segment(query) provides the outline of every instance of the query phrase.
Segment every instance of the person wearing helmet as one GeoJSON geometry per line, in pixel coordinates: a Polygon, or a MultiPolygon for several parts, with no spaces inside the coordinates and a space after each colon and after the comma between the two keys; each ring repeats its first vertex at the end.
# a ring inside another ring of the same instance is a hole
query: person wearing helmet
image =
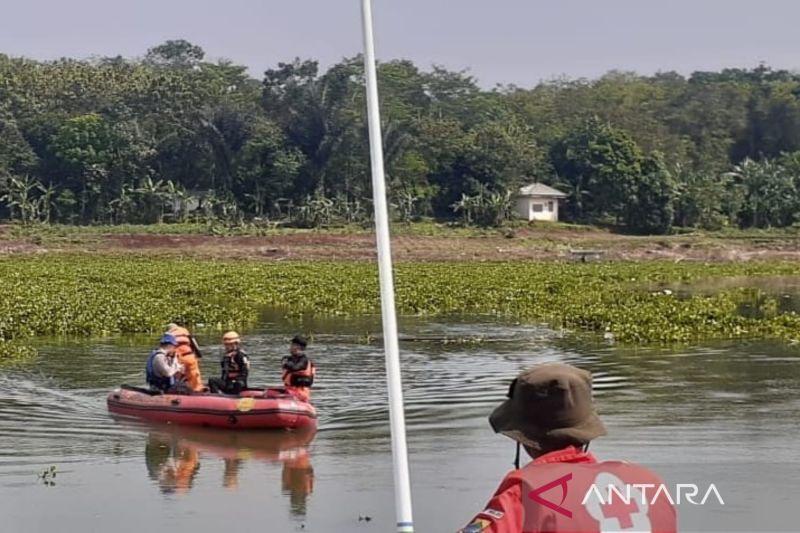
{"type": "Polygon", "coordinates": [[[307,345],[306,339],[302,335],[297,335],[290,341],[290,356],[285,356],[282,360],[282,378],[286,392],[302,400],[307,401],[310,399],[310,390],[317,372],[313,363],[307,356],[305,352],[307,345]]]}
{"type": "Polygon", "coordinates": [[[176,349],[178,342],[174,335],[166,334],[159,340],[159,348],[152,351],[148,358],[146,365],[146,380],[151,389],[163,392],[169,391],[175,388],[177,384],[177,376],[184,370],[176,358],[176,349]]]}
{"type": "Polygon", "coordinates": [[[222,373],[221,378],[211,378],[209,381],[209,388],[212,393],[221,393],[237,395],[243,390],[247,388],[247,380],[249,369],[249,357],[245,351],[241,349],[240,344],[241,340],[239,334],[234,331],[230,331],[224,334],[223,339],[224,353],[221,360],[222,373]]]}
{"type": "Polygon", "coordinates": [[[182,377],[184,382],[183,387],[194,392],[202,392],[204,388],[204,384],[200,372],[199,358],[201,357],[199,346],[189,330],[173,323],[168,325],[167,333],[174,336],[178,343],[176,350],[176,356],[179,363],[183,366],[182,377]]]}
{"type": "Polygon", "coordinates": [[[626,487],[660,486],[662,482],[658,476],[638,465],[619,461],[599,462],[588,450],[589,442],[607,433],[593,406],[591,373],[565,364],[543,364],[523,371],[510,385],[507,400],[491,413],[489,421],[494,431],[505,435],[517,442],[516,469],[507,475],[485,508],[460,533],[584,532],[621,531],[625,529],[671,533],[677,530],[675,509],[667,498],[654,502],[646,502],[634,497],[628,505],[620,500],[602,500],[595,496],[610,493],[610,485],[626,493],[626,487]],[[519,469],[519,447],[524,449],[533,460],[519,469]]]}

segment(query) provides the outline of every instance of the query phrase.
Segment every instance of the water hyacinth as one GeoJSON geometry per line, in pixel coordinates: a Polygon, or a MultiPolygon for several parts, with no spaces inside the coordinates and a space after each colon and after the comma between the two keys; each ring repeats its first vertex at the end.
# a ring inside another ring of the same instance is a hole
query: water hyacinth
{"type": "MultiPolygon", "coordinates": [[[[23,339],[40,336],[160,333],[168,322],[179,321],[194,326],[201,323],[213,328],[240,327],[255,322],[264,306],[286,309],[286,314],[350,315],[380,312],[379,295],[375,264],[348,262],[288,263],[75,255],[7,258],[0,260],[0,358],[7,361],[32,354],[23,339]]],[[[653,284],[677,284],[699,279],[741,276],[800,275],[800,265],[780,262],[711,264],[650,262],[646,263],[402,263],[396,267],[397,306],[400,313],[430,316],[452,314],[490,314],[547,323],[556,328],[612,334],[621,343],[670,343],[722,338],[765,337],[795,339],[800,331],[800,317],[792,312],[775,313],[775,301],[759,295],[763,313],[741,313],[742,306],[753,300],[752,290],[737,288],[706,294],[678,296],[671,291],[653,291],[653,284]]]]}
{"type": "Polygon", "coordinates": [[[19,342],[0,339],[0,364],[7,365],[11,365],[24,362],[36,356],[37,350],[30,346],[19,342]]]}

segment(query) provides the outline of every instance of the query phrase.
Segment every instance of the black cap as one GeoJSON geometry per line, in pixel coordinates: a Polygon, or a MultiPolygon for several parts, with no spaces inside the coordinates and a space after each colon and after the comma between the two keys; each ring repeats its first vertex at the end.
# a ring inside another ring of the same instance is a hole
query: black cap
{"type": "Polygon", "coordinates": [[[300,335],[297,335],[292,338],[291,342],[292,344],[296,344],[302,347],[302,348],[306,348],[307,346],[307,342],[304,336],[300,335]]]}

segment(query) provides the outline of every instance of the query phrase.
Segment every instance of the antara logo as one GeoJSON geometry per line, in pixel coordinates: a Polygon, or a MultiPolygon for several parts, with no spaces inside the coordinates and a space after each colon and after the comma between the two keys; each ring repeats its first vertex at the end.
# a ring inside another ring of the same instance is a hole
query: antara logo
{"type": "MultiPolygon", "coordinates": [[[[713,483],[703,490],[696,484],[678,484],[671,486],[661,483],[629,483],[606,470],[586,480],[579,469],[576,481],[580,490],[588,486],[579,506],[601,523],[614,519],[621,527],[643,526],[649,523],[647,515],[649,509],[659,504],[673,506],[687,503],[693,505],[704,505],[708,502],[726,505],[718,489],[713,483]]],[[[578,510],[577,501],[574,497],[568,501],[570,483],[573,479],[573,472],[569,472],[528,492],[528,499],[569,519],[573,519],[573,512],[578,510]]]]}
{"type": "Polygon", "coordinates": [[[671,493],[669,486],[662,484],[625,484],[623,488],[615,484],[608,484],[604,491],[593,483],[587,491],[581,504],[586,505],[593,495],[601,504],[610,505],[616,500],[630,506],[632,500],[643,504],[655,505],[662,498],[672,505],[681,505],[684,501],[694,505],[705,505],[706,501],[713,495],[720,505],[726,505],[715,485],[711,483],[700,501],[694,501],[700,493],[700,487],[695,484],[677,484],[671,493]],[[648,490],[653,497],[648,498],[648,490]]]}
{"type": "Polygon", "coordinates": [[[573,477],[572,472],[529,492],[528,497],[532,500],[544,506],[569,518],[572,518],[572,512],[562,506],[568,495],[568,483],[573,477]],[[561,487],[561,498],[558,504],[544,498],[542,495],[557,487],[561,487]]]}

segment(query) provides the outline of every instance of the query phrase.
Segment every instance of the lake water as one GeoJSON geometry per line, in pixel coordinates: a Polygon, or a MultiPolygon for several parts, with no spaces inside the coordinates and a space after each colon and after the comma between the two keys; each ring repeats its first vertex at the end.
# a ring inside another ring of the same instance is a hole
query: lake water
{"type": "MultiPolygon", "coordinates": [[[[112,419],[106,411],[105,394],[120,383],[141,384],[150,339],[84,340],[42,344],[40,360],[29,368],[0,374],[0,532],[199,532],[240,531],[337,533],[393,531],[395,519],[383,354],[379,343],[363,344],[366,335],[380,330],[379,318],[312,320],[292,324],[268,315],[261,328],[244,336],[253,366],[251,384],[278,384],[279,360],[296,330],[314,334],[309,353],[320,369],[313,399],[321,418],[317,434],[245,433],[149,426],[112,419]],[[39,476],[53,465],[57,471],[52,486],[39,476]]],[[[630,349],[565,338],[545,328],[474,318],[439,320],[403,319],[402,358],[416,531],[444,532],[457,530],[482,508],[513,463],[514,443],[491,432],[486,416],[503,398],[510,380],[525,366],[546,361],[569,362],[591,370],[595,374],[596,402],[610,433],[591,446],[600,459],[624,459],[652,466],[669,481],[715,484],[726,499],[725,508],[679,509],[684,531],[798,531],[788,513],[800,499],[800,352],[796,347],[769,343],[729,343],[673,349],[630,349]]],[[[201,334],[204,379],[218,372],[219,340],[201,334]]]]}

